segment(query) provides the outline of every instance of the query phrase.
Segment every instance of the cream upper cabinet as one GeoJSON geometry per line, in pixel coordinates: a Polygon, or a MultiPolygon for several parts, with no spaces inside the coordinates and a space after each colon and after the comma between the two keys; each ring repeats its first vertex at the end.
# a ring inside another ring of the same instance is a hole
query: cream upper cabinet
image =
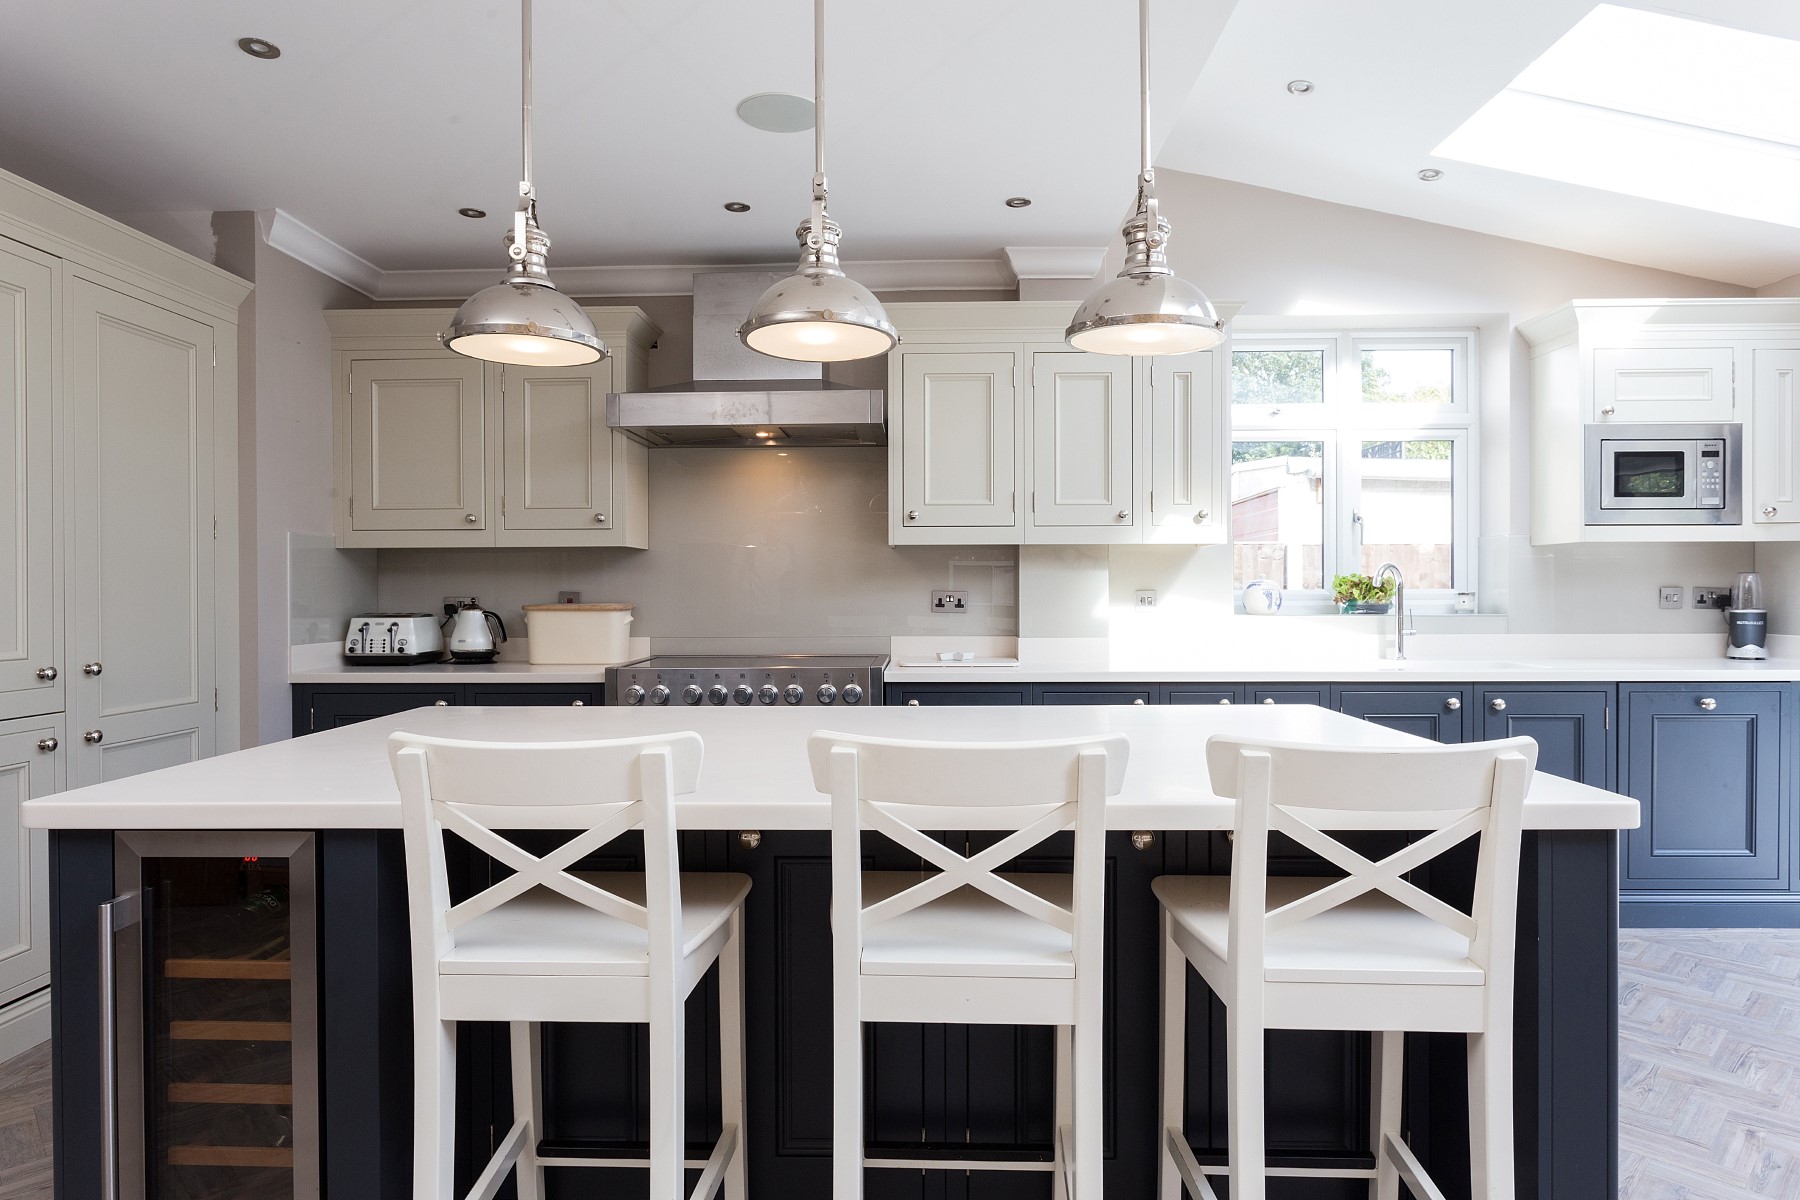
{"type": "Polygon", "coordinates": [[[1145,541],[1163,544],[1222,544],[1229,538],[1229,510],[1226,498],[1227,411],[1223,399],[1223,350],[1153,358],[1147,368],[1149,386],[1147,442],[1148,494],[1142,504],[1149,517],[1143,531],[1145,541]]]}
{"type": "Polygon", "coordinates": [[[1593,352],[1592,419],[1597,422],[1717,422],[1734,420],[1733,348],[1726,346],[1634,346],[1619,348],[1597,347],[1593,352]]]}
{"type": "Polygon", "coordinates": [[[1018,380],[1021,356],[1020,350],[971,347],[899,351],[899,524],[906,529],[980,529],[980,541],[1018,542],[1018,380]]]}
{"type": "Polygon", "coordinates": [[[491,544],[486,503],[486,404],[483,363],[444,352],[428,358],[358,358],[348,361],[347,383],[350,427],[350,529],[357,533],[398,530],[439,532],[432,544],[491,544]]]}
{"type": "Polygon", "coordinates": [[[213,752],[216,704],[214,562],[217,544],[214,501],[214,327],[82,277],[70,279],[67,297],[67,403],[73,442],[70,637],[70,784],[82,786],[205,757],[213,752]]]}
{"type": "Polygon", "coordinates": [[[648,458],[644,445],[605,425],[606,393],[640,389],[646,385],[648,347],[660,331],[636,308],[589,308],[610,355],[595,364],[569,368],[528,368],[485,363],[443,350],[435,337],[451,314],[440,310],[340,310],[328,312],[339,391],[335,411],[337,544],[349,547],[545,546],[648,546],[648,458]]]}
{"type": "Polygon", "coordinates": [[[1800,523],[1800,348],[1758,348],[1752,351],[1751,407],[1754,436],[1750,438],[1751,492],[1746,499],[1746,517],[1754,523],[1786,525],[1800,523]]]}
{"type": "Polygon", "coordinates": [[[0,718],[59,711],[65,706],[57,599],[54,510],[57,451],[52,369],[52,327],[57,259],[0,238],[0,718]]]}
{"type": "Polygon", "coordinates": [[[59,789],[58,768],[62,761],[63,718],[56,716],[0,723],[0,1006],[49,983],[48,832],[23,828],[21,807],[26,800],[50,795],[59,789]]]}
{"type": "Polygon", "coordinates": [[[1130,358],[1074,352],[1038,350],[1031,355],[1029,499],[1026,542],[1138,542],[1133,366],[1130,358]]]}

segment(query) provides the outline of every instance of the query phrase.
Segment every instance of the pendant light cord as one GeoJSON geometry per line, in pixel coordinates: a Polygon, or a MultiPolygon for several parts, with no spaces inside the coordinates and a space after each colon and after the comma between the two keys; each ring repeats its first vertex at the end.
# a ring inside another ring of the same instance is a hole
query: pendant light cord
{"type": "Polygon", "coordinates": [[[522,178],[521,183],[521,197],[527,200],[534,199],[532,148],[532,0],[522,0],[521,67],[522,178]]]}
{"type": "Polygon", "coordinates": [[[824,154],[824,0],[814,0],[814,103],[815,165],[811,217],[811,230],[808,237],[808,247],[815,252],[825,246],[827,189],[824,154]]]}
{"type": "Polygon", "coordinates": [[[1153,180],[1150,115],[1150,45],[1148,33],[1149,0],[1139,0],[1141,155],[1141,177],[1146,183],[1153,180]]]}

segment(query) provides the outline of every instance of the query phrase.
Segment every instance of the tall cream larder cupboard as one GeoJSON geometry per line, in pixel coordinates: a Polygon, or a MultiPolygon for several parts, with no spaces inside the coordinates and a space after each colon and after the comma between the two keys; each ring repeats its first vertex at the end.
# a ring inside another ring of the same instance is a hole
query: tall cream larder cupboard
{"type": "Polygon", "coordinates": [[[29,798],[191,760],[238,746],[236,534],[237,308],[250,289],[246,282],[10,175],[0,173],[0,913],[0,1057],[49,1025],[41,991],[48,981],[45,835],[22,830],[18,808],[29,798]]]}

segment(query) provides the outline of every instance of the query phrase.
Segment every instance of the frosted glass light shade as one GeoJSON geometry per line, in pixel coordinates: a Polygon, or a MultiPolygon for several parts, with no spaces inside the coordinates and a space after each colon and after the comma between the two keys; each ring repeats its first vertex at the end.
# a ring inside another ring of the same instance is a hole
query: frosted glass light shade
{"type": "Polygon", "coordinates": [[[1095,290],[1079,308],[1065,335],[1070,345],[1081,351],[1130,356],[1153,356],[1182,354],[1208,349],[1225,341],[1222,325],[1209,299],[1195,286],[1169,273],[1136,275],[1122,274],[1095,290]]]}
{"type": "Polygon", "coordinates": [[[589,364],[605,357],[606,349],[590,319],[578,304],[546,283],[509,279],[477,292],[461,306],[441,340],[453,352],[483,360],[515,365],[557,367],[589,364]]]}
{"type": "Polygon", "coordinates": [[[795,361],[824,362],[856,360],[886,353],[898,342],[898,334],[879,301],[867,289],[836,270],[813,267],[781,280],[763,292],[738,333],[749,348],[773,357],[795,361]]]}

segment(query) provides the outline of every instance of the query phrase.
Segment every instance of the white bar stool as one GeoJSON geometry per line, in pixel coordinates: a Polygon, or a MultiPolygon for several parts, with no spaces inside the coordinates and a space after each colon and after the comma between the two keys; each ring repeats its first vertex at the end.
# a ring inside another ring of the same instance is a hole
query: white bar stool
{"type": "Polygon", "coordinates": [[[1515,925],[1522,807],[1536,760],[1536,742],[1524,737],[1469,745],[1396,749],[1341,749],[1212,737],[1205,748],[1213,792],[1239,801],[1230,877],[1163,876],[1152,883],[1163,910],[1160,1200],[1214,1196],[1205,1176],[1227,1175],[1231,1200],[1264,1200],[1266,1176],[1369,1178],[1371,1200],[1397,1200],[1401,1180],[1418,1200],[1444,1200],[1401,1135],[1403,1031],[1467,1033],[1471,1173],[1475,1200],[1510,1200],[1514,1196],[1512,1054],[1515,925]],[[1264,1029],[1373,1030],[1375,1043],[1371,1130],[1374,1169],[1266,1169],[1264,1139],[1264,1029]],[[1191,963],[1227,1008],[1228,1167],[1200,1167],[1182,1130],[1186,965],[1191,963]],[[1409,883],[1403,876],[1477,834],[1480,839],[1472,912],[1466,914],[1409,883]],[[1282,833],[1346,873],[1344,877],[1268,877],[1269,833],[1282,833]],[[1325,829],[1432,831],[1388,857],[1371,862],[1325,829]]]}
{"type": "Polygon", "coordinates": [[[1056,1200],[1099,1200],[1102,1193],[1102,1060],[1104,801],[1121,788],[1129,747],[1123,736],[1022,743],[939,743],[903,741],[818,732],[808,742],[815,785],[832,796],[833,1053],[834,1057],[833,1200],[859,1200],[865,1168],[1051,1170],[1056,1200]],[[977,1160],[870,1159],[864,1154],[863,1022],[1057,1025],[1054,1158],[1050,1164],[997,1163],[977,1160]],[[1076,831],[1072,874],[1003,873],[998,869],[1059,831],[1076,831]],[[938,869],[935,873],[862,871],[863,830],[877,831],[938,869]],[[992,846],[966,858],[925,834],[946,828],[1012,831],[992,846]]]}
{"type": "Polygon", "coordinates": [[[742,905],[750,880],[741,874],[679,872],[674,830],[673,797],[695,790],[702,754],[701,738],[689,732],[619,740],[552,743],[483,743],[395,733],[388,747],[403,803],[412,949],[415,1056],[414,1200],[450,1200],[455,1132],[455,1023],[462,1020],[510,1024],[515,1120],[468,1197],[491,1200],[516,1164],[519,1200],[542,1200],[544,1166],[648,1167],[651,1200],[680,1200],[687,1166],[702,1169],[693,1200],[708,1200],[722,1187],[726,1200],[745,1200],[742,950],[742,905]],[[648,1023],[652,1050],[649,1159],[541,1158],[540,1022],[648,1023]],[[719,963],[722,1133],[705,1161],[684,1161],[684,1001],[715,960],[719,963]],[[456,906],[450,904],[443,838],[451,831],[516,873],[456,906]],[[639,825],[643,828],[645,872],[574,873],[571,865],[639,825]],[[519,848],[495,829],[581,830],[574,838],[540,859],[519,848]]]}

